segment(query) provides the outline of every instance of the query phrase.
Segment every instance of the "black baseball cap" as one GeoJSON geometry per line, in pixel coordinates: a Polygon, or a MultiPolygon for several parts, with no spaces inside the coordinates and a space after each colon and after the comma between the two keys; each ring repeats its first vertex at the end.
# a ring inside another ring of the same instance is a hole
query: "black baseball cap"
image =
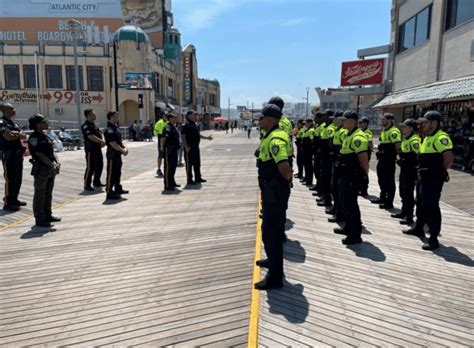
{"type": "Polygon", "coordinates": [[[28,121],[29,123],[29,129],[31,130],[35,130],[36,125],[41,122],[46,121],[46,118],[41,114],[36,114],[32,116],[31,116],[28,121]]]}
{"type": "Polygon", "coordinates": [[[346,110],[341,118],[340,116],[340,119],[345,120],[345,119],[349,119],[358,120],[358,113],[352,110],[347,110],[347,112],[346,110]]]}
{"type": "Polygon", "coordinates": [[[186,116],[193,115],[191,114],[197,113],[193,110],[189,110],[188,112],[187,110],[186,116]]]}
{"type": "Polygon", "coordinates": [[[270,117],[278,119],[280,119],[282,115],[282,111],[277,105],[271,104],[266,104],[261,111],[264,117],[270,117]]]}
{"type": "Polygon", "coordinates": [[[425,113],[423,117],[419,119],[420,122],[429,121],[436,121],[440,122],[442,119],[442,117],[440,113],[436,111],[429,111],[425,113]]]}
{"type": "Polygon", "coordinates": [[[359,122],[361,123],[365,123],[369,124],[370,122],[369,118],[364,116],[365,117],[360,118],[359,122]]]}
{"type": "Polygon", "coordinates": [[[268,104],[272,104],[277,106],[281,109],[283,110],[284,106],[284,101],[281,97],[277,96],[273,97],[268,101],[268,104]]]}
{"type": "Polygon", "coordinates": [[[394,115],[390,113],[385,113],[382,117],[387,119],[390,120],[394,120],[394,115]]]}
{"type": "Polygon", "coordinates": [[[400,126],[406,126],[411,127],[416,129],[418,125],[417,121],[411,118],[409,118],[404,121],[405,122],[400,123],[400,126]]]}

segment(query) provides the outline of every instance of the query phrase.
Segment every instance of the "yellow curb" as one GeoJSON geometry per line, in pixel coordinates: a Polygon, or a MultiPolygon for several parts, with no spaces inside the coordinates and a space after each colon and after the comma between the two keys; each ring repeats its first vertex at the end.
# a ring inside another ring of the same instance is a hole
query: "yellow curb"
{"type": "Polygon", "coordinates": [[[259,195],[258,202],[257,219],[256,236],[255,253],[253,273],[252,284],[251,300],[250,311],[250,317],[248,337],[248,348],[254,348],[258,346],[259,317],[260,309],[260,293],[258,290],[254,289],[253,284],[257,283],[260,279],[260,268],[256,265],[256,261],[261,258],[262,238],[262,234],[261,227],[262,221],[260,217],[259,218],[261,207],[261,200],[259,195]]]}

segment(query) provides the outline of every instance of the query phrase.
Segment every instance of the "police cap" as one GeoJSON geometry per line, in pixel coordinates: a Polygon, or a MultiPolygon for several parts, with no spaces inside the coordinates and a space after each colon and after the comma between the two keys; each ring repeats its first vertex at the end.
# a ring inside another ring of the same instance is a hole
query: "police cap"
{"type": "Polygon", "coordinates": [[[343,111],[339,110],[336,110],[334,116],[337,118],[341,117],[342,115],[343,117],[343,111]]]}
{"type": "Polygon", "coordinates": [[[268,104],[272,104],[278,106],[282,111],[284,107],[284,101],[281,97],[277,96],[273,97],[268,101],[268,104]]]}
{"type": "Polygon", "coordinates": [[[400,123],[401,126],[406,126],[411,127],[415,129],[416,129],[418,124],[417,124],[416,120],[409,118],[404,121],[405,122],[400,123]]]}
{"type": "Polygon", "coordinates": [[[390,120],[394,120],[394,115],[390,113],[385,113],[383,116],[383,118],[390,120]]]}
{"type": "Polygon", "coordinates": [[[277,105],[273,104],[266,104],[261,111],[264,117],[270,117],[278,119],[280,119],[282,115],[282,111],[277,105]]]}
{"type": "Polygon", "coordinates": [[[340,119],[345,120],[345,119],[349,119],[358,120],[358,116],[357,112],[356,112],[352,110],[347,110],[347,112],[346,110],[341,118],[340,116],[340,119]]]}
{"type": "Polygon", "coordinates": [[[195,113],[195,111],[194,110],[190,110],[186,112],[186,116],[189,116],[195,113]]]}
{"type": "Polygon", "coordinates": [[[440,113],[436,111],[429,111],[425,113],[425,115],[421,118],[419,120],[420,122],[427,121],[436,121],[440,122],[442,119],[442,117],[440,113]]]}
{"type": "Polygon", "coordinates": [[[332,109],[328,109],[325,111],[325,115],[327,115],[329,117],[334,116],[334,111],[332,109]]]}
{"type": "Polygon", "coordinates": [[[3,103],[1,104],[0,105],[0,111],[4,112],[5,110],[10,109],[14,109],[14,106],[10,103],[3,103]]]}
{"type": "Polygon", "coordinates": [[[39,114],[34,114],[36,115],[31,116],[28,121],[29,123],[29,129],[31,130],[35,130],[37,124],[42,122],[46,119],[45,118],[43,115],[39,114]]]}
{"type": "Polygon", "coordinates": [[[367,117],[363,116],[365,117],[360,118],[359,122],[362,123],[364,123],[369,124],[370,122],[370,121],[367,117]]]}
{"type": "Polygon", "coordinates": [[[315,121],[313,119],[309,118],[304,121],[307,123],[312,123],[315,121]]]}

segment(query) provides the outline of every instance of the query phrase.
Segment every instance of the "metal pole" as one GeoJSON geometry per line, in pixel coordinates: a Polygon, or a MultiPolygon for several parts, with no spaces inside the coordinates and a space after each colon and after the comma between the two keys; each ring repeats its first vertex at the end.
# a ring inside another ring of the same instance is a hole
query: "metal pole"
{"type": "Polygon", "coordinates": [[[118,83],[118,79],[117,62],[116,64],[117,56],[117,52],[115,39],[114,38],[113,45],[113,60],[114,78],[115,82],[114,86],[115,98],[115,111],[119,112],[119,98],[118,83]]]}
{"type": "Polygon", "coordinates": [[[228,97],[228,118],[230,121],[230,113],[231,99],[232,98],[228,97]]]}
{"type": "Polygon", "coordinates": [[[41,112],[40,107],[40,103],[39,86],[38,75],[37,56],[37,52],[34,52],[34,62],[35,84],[35,88],[37,99],[37,113],[39,113],[41,112]]]}
{"type": "Polygon", "coordinates": [[[80,130],[81,120],[81,105],[80,92],[79,73],[78,56],[77,47],[79,35],[80,26],[80,22],[74,19],[70,19],[68,24],[71,26],[73,33],[73,48],[74,66],[75,86],[76,94],[75,92],[76,104],[77,128],[78,129],[80,145],[83,143],[82,134],[80,130]]]}
{"type": "Polygon", "coordinates": [[[307,93],[306,100],[306,118],[310,117],[309,116],[309,92],[310,88],[308,86],[306,89],[306,95],[307,93]]]}

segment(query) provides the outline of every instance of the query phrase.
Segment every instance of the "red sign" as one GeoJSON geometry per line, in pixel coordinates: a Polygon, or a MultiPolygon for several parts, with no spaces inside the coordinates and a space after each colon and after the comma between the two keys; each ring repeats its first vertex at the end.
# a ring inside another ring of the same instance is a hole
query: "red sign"
{"type": "Polygon", "coordinates": [[[369,85],[380,84],[383,82],[384,68],[385,59],[380,59],[360,60],[356,61],[344,62],[342,64],[341,82],[341,86],[348,86],[369,85]]]}

